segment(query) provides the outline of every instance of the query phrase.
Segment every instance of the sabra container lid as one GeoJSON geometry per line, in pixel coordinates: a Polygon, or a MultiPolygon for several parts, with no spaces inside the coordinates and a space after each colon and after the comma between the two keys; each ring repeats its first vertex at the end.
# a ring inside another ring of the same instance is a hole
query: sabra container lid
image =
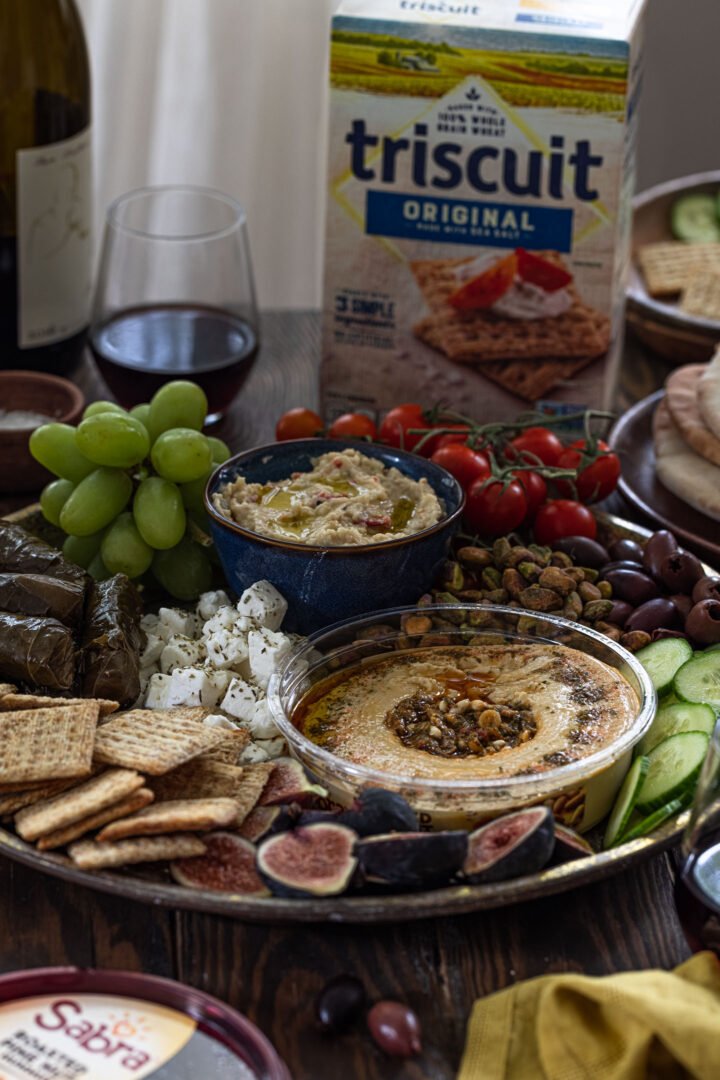
{"type": "Polygon", "coordinates": [[[248,1019],[215,998],[170,980],[126,972],[86,970],[68,967],[29,970],[0,977],[0,1080],[199,1080],[291,1080],[289,1072],[269,1041],[248,1019]]]}

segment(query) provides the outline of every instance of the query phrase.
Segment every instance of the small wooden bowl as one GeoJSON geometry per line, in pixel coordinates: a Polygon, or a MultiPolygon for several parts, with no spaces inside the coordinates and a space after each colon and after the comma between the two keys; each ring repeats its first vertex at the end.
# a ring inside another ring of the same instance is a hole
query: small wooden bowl
{"type": "MultiPolygon", "coordinates": [[[[85,405],[84,395],[75,385],[66,379],[49,374],[18,370],[0,371],[0,409],[7,411],[30,411],[47,416],[49,420],[72,424],[78,421],[85,405]]],[[[0,493],[12,494],[38,491],[54,477],[31,456],[28,444],[33,427],[4,429],[0,420],[0,493]]]]}
{"type": "Polygon", "coordinates": [[[720,170],[683,177],[655,186],[638,195],[633,202],[632,258],[627,285],[627,320],[637,336],[654,351],[678,364],[705,362],[711,358],[720,340],[720,321],[690,315],[681,311],[677,302],[654,299],[648,293],[635,254],[640,246],[650,243],[675,240],[670,225],[670,212],[672,204],[680,197],[687,194],[705,192],[714,194],[720,191],[720,170]]]}

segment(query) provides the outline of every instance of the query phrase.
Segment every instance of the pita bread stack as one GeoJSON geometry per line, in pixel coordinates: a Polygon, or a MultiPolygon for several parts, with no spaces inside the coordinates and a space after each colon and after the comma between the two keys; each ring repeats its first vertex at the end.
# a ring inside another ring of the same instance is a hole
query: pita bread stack
{"type": "Polygon", "coordinates": [[[653,435],[657,474],[662,484],[676,496],[710,518],[720,521],[720,348],[709,365],[693,364],[676,369],[666,382],[666,394],[653,417],[653,435]]]}

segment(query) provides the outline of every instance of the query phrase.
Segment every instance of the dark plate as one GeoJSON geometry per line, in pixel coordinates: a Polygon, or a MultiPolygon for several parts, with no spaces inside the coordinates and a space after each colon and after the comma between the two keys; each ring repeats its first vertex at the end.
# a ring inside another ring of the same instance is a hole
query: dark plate
{"type": "Polygon", "coordinates": [[[619,490],[630,504],[657,525],[671,530],[692,550],[716,565],[720,559],[720,523],[702,514],[675,496],[662,485],[656,476],[652,432],[652,417],[665,392],[661,390],[632,406],[617,422],[609,436],[609,443],[621,458],[622,468],[619,490]]]}

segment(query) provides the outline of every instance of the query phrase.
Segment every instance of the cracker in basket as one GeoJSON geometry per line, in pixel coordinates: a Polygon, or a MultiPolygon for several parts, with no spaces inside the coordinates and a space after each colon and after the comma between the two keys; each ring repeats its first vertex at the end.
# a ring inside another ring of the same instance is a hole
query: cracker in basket
{"type": "Polygon", "coordinates": [[[65,780],[51,781],[24,791],[0,796],[0,817],[6,819],[22,809],[48,799],[78,784],[76,779],[65,780]]]}
{"type": "Polygon", "coordinates": [[[0,782],[9,783],[79,777],[90,775],[95,736],[99,715],[99,708],[96,702],[87,700],[78,705],[12,711],[0,714],[0,782]]]}
{"type": "Polygon", "coordinates": [[[693,272],[688,279],[683,291],[680,302],[680,309],[688,314],[720,321],[720,266],[715,269],[706,269],[693,272]]]}
{"type": "Polygon", "coordinates": [[[104,827],[97,837],[98,841],[117,840],[132,836],[163,834],[178,832],[203,832],[235,825],[238,812],[237,802],[230,798],[208,798],[204,799],[183,799],[155,803],[129,817],[111,823],[104,827]]]}
{"type": "Polygon", "coordinates": [[[203,760],[199,758],[151,782],[158,802],[180,798],[229,797],[234,799],[237,804],[236,825],[240,825],[257,803],[273,770],[272,762],[240,767],[203,760]]]}
{"type": "Polygon", "coordinates": [[[83,705],[89,700],[98,705],[100,718],[109,715],[117,710],[120,706],[117,702],[105,699],[58,698],[47,695],[39,695],[15,693],[15,688],[2,694],[2,685],[0,685],[0,711],[8,711],[60,706],[65,707],[83,705]]]}
{"type": "Polygon", "coordinates": [[[118,802],[143,786],[144,778],[134,770],[110,769],[75,787],[52,798],[21,810],[16,814],[15,821],[17,831],[24,840],[34,840],[41,836],[54,832],[118,802]]]}
{"type": "Polygon", "coordinates": [[[223,728],[219,728],[223,733],[223,741],[203,753],[198,760],[213,761],[230,765],[237,765],[240,755],[250,741],[250,733],[243,729],[232,730],[223,728]]]}
{"type": "Polygon", "coordinates": [[[643,245],[637,249],[637,259],[644,277],[648,293],[653,297],[662,297],[671,296],[683,292],[692,277],[703,271],[720,270],[720,243],[695,243],[691,244],[681,241],[666,241],[643,245]]]}
{"type": "Polygon", "coordinates": [[[111,822],[128,816],[144,808],[154,801],[154,794],[149,788],[141,787],[126,798],[108,807],[65,827],[40,837],[37,842],[37,849],[41,851],[54,849],[68,844],[89,832],[99,828],[111,822]]]}
{"type": "Polygon", "coordinates": [[[171,836],[157,836],[129,839],[114,843],[83,840],[71,845],[68,854],[79,868],[92,870],[117,867],[133,864],[198,856],[205,853],[206,847],[200,838],[191,834],[178,834],[171,836]]]}
{"type": "Polygon", "coordinates": [[[94,752],[95,760],[103,763],[133,768],[154,776],[161,775],[221,743],[228,734],[224,729],[203,725],[203,718],[208,712],[203,709],[184,709],[152,710],[138,709],[117,714],[98,729],[94,752]]]}

